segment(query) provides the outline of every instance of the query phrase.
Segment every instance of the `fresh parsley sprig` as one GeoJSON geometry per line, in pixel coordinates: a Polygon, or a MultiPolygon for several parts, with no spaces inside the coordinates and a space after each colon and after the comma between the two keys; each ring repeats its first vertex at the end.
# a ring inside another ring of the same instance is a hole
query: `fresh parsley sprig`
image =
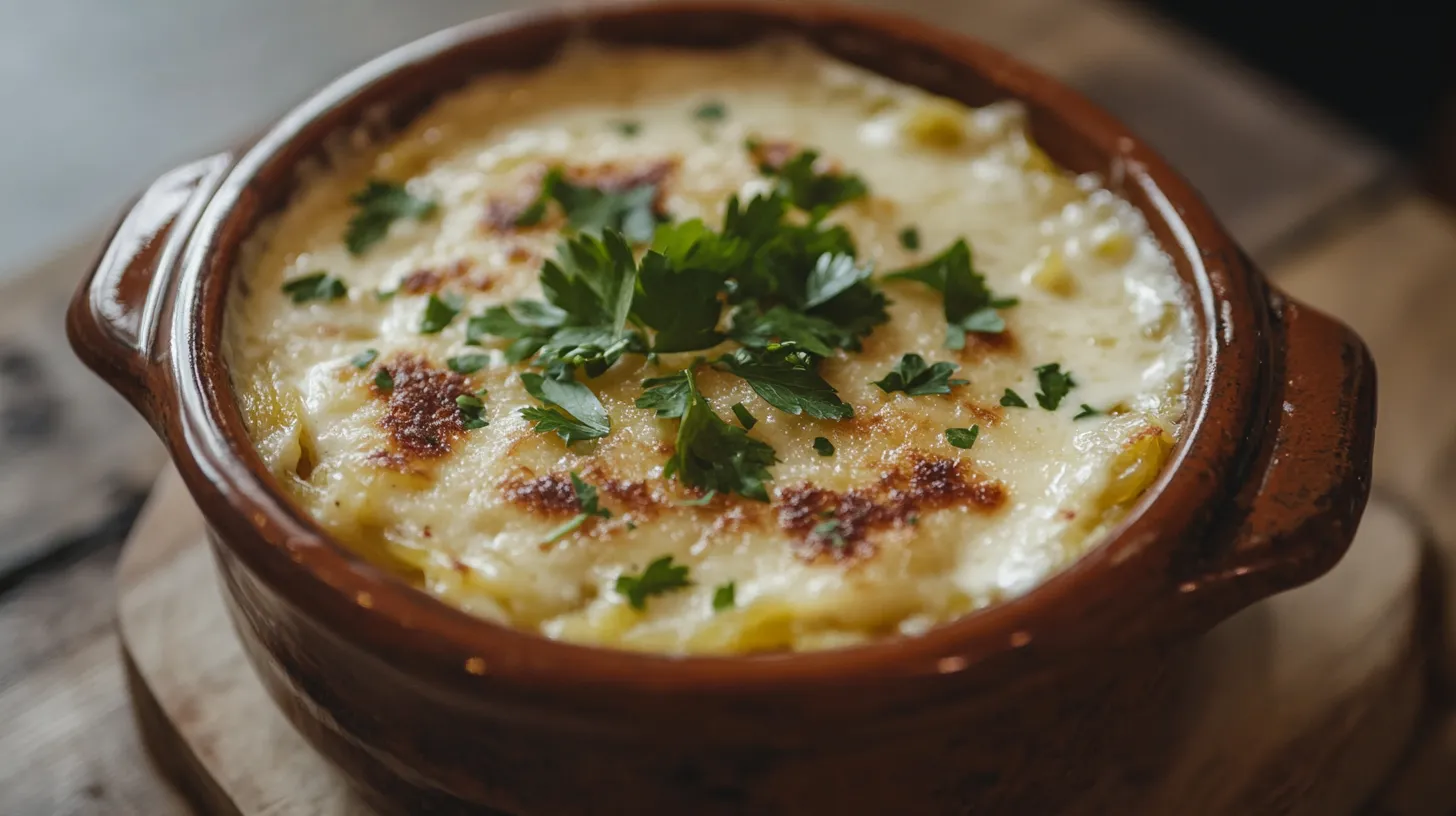
{"type": "Polygon", "coordinates": [[[938,362],[929,366],[919,354],[906,353],[884,378],[873,383],[886,393],[902,391],[911,396],[920,396],[950,393],[952,387],[969,384],[967,380],[950,378],[958,367],[954,363],[938,362]]]}
{"type": "Polygon", "coordinates": [[[923,264],[896,271],[885,276],[885,280],[913,280],[929,286],[942,294],[947,325],[946,348],[964,349],[966,332],[1001,333],[1007,326],[999,311],[1017,304],[1016,298],[998,298],[992,294],[983,276],[974,269],[970,246],[961,238],[938,255],[923,264]]]}
{"type": "Polygon", "coordinates": [[[711,491],[737,493],[753,500],[768,502],[768,496],[764,483],[773,478],[767,469],[779,460],[771,446],[750,437],[742,428],[731,425],[718,417],[696,386],[692,370],[682,372],[687,386],[687,399],[676,438],[676,451],[666,464],[664,476],[675,477],[685,485],[711,491]]]}
{"type": "Polygon", "coordinates": [[[1052,363],[1040,366],[1034,369],[1038,379],[1039,391],[1034,395],[1038,403],[1043,409],[1050,411],[1056,410],[1065,396],[1077,385],[1070,373],[1062,371],[1059,363],[1052,363]]]}
{"type": "Polygon", "coordinates": [[[289,296],[294,305],[313,301],[331,301],[344,298],[347,294],[347,287],[341,280],[320,270],[286,281],[281,287],[281,291],[289,296]]]}
{"type": "Polygon", "coordinates": [[[531,372],[521,374],[521,379],[528,393],[542,403],[543,407],[527,407],[520,409],[520,414],[526,419],[535,423],[534,430],[538,433],[555,432],[566,444],[603,437],[610,432],[611,424],[609,415],[593,391],[585,385],[568,376],[564,378],[549,377],[531,372]]]}

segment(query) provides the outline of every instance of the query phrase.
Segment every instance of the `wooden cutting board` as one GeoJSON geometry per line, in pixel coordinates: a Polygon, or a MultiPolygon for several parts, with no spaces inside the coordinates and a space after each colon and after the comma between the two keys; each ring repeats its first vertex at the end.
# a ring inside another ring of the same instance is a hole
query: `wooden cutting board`
{"type": "MultiPolygon", "coordinates": [[[[1424,648],[1418,618],[1423,548],[1417,529],[1394,505],[1374,500],[1349,555],[1324,579],[1250,608],[1207,635],[1200,649],[1195,681],[1181,710],[1184,732],[1172,770],[1148,795],[1146,813],[1188,816],[1279,813],[1291,816],[1356,814],[1391,777],[1412,741],[1426,695],[1424,648]]],[[[164,476],[122,556],[118,578],[119,625],[131,692],[147,747],[165,773],[204,813],[282,816],[368,813],[337,772],[309,748],[272,704],[247,663],[228,619],[202,521],[174,472],[164,476]]],[[[1422,799],[1415,809],[1389,810],[1402,816],[1453,812],[1455,797],[1442,805],[1422,799]]]]}

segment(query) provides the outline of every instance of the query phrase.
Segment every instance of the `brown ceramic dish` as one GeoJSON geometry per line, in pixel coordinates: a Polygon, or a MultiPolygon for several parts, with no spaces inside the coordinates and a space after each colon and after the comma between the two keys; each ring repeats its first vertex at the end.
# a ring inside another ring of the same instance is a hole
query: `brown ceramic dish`
{"type": "Polygon", "coordinates": [[[400,49],[346,76],[294,111],[243,155],[217,155],[167,174],[141,197],[71,306],[68,329],[78,355],[129,399],[160,433],[207,519],[238,629],[268,688],[301,731],[387,813],[1051,813],[1071,806],[1103,813],[1135,810],[1139,780],[1157,772],[1184,644],[1243,605],[1322,574],[1344,553],[1367,496],[1374,425],[1375,372],[1365,347],[1346,327],[1271,290],[1180,177],[1120,124],[1066,88],[981,44],[898,18],[844,7],[713,1],[496,18],[456,28],[400,49]],[[1122,169],[1119,193],[1139,207],[1177,266],[1195,304],[1198,351],[1184,436],[1158,483],[1108,539],[1069,569],[1017,599],[917,637],[833,652],[729,658],[669,658],[567,645],[482,622],[366,565],[331,540],[271,482],[243,426],[220,351],[224,301],[240,241],[288,198],[296,165],[379,106],[406,120],[440,93],[482,73],[540,65],[569,37],[710,48],[743,43],[770,32],[794,32],[840,58],[976,106],[1009,96],[1027,103],[1033,135],[1055,160],[1077,172],[1122,169]]]}

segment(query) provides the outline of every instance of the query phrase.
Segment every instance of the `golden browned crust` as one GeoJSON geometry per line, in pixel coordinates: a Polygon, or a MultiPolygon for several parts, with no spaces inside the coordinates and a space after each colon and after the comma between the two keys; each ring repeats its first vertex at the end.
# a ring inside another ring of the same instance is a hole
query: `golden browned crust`
{"type": "Polygon", "coordinates": [[[405,459],[434,459],[448,455],[454,442],[464,431],[459,409],[456,403],[457,397],[470,393],[464,377],[456,373],[434,368],[424,358],[411,354],[399,354],[381,368],[388,373],[393,382],[392,388],[387,391],[380,389],[377,383],[370,386],[372,395],[388,402],[379,424],[388,432],[392,445],[391,453],[405,459]]]}
{"type": "Polygon", "coordinates": [[[550,516],[568,516],[580,512],[581,507],[568,473],[558,472],[535,476],[523,467],[519,472],[505,479],[500,485],[501,492],[507,501],[533,513],[550,516]]]}
{"type": "Polygon", "coordinates": [[[483,291],[489,288],[493,282],[487,275],[473,280],[468,275],[474,268],[474,261],[468,258],[464,258],[442,267],[423,268],[412,271],[401,280],[398,287],[400,293],[415,295],[439,292],[446,284],[457,281],[464,281],[467,286],[483,291]]]}
{"type": "Polygon", "coordinates": [[[915,456],[906,464],[884,475],[875,486],[844,491],[835,491],[804,484],[779,490],[778,520],[781,528],[798,539],[796,553],[807,562],[825,558],[841,563],[871,558],[876,550],[870,534],[876,530],[916,523],[919,512],[964,502],[986,511],[993,511],[1004,505],[1007,497],[1005,486],[973,472],[961,461],[941,457],[915,456]]]}

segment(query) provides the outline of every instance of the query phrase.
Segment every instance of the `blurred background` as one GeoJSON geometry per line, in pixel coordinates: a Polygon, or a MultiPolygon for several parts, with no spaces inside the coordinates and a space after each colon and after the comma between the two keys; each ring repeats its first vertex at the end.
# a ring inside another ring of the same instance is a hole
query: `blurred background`
{"type": "MultiPolygon", "coordinates": [[[[78,280],[128,200],[169,167],[242,143],[329,79],[390,48],[460,21],[536,4],[523,0],[0,0],[0,355],[0,656],[0,723],[14,727],[17,760],[0,762],[0,813],[159,813],[153,782],[140,765],[117,666],[112,571],[122,543],[165,460],[158,443],[128,407],[74,360],[64,338],[61,316],[78,280]]],[[[1280,286],[1352,323],[1370,343],[1380,367],[1382,425],[1378,428],[1376,494],[1448,547],[1447,576],[1456,587],[1456,308],[1456,76],[1456,1],[1412,0],[1354,3],[1265,0],[843,0],[908,13],[996,44],[1067,82],[1123,119],[1191,179],[1247,251],[1280,286]]],[[[1456,759],[1455,717],[1448,730],[1456,759]]]]}

